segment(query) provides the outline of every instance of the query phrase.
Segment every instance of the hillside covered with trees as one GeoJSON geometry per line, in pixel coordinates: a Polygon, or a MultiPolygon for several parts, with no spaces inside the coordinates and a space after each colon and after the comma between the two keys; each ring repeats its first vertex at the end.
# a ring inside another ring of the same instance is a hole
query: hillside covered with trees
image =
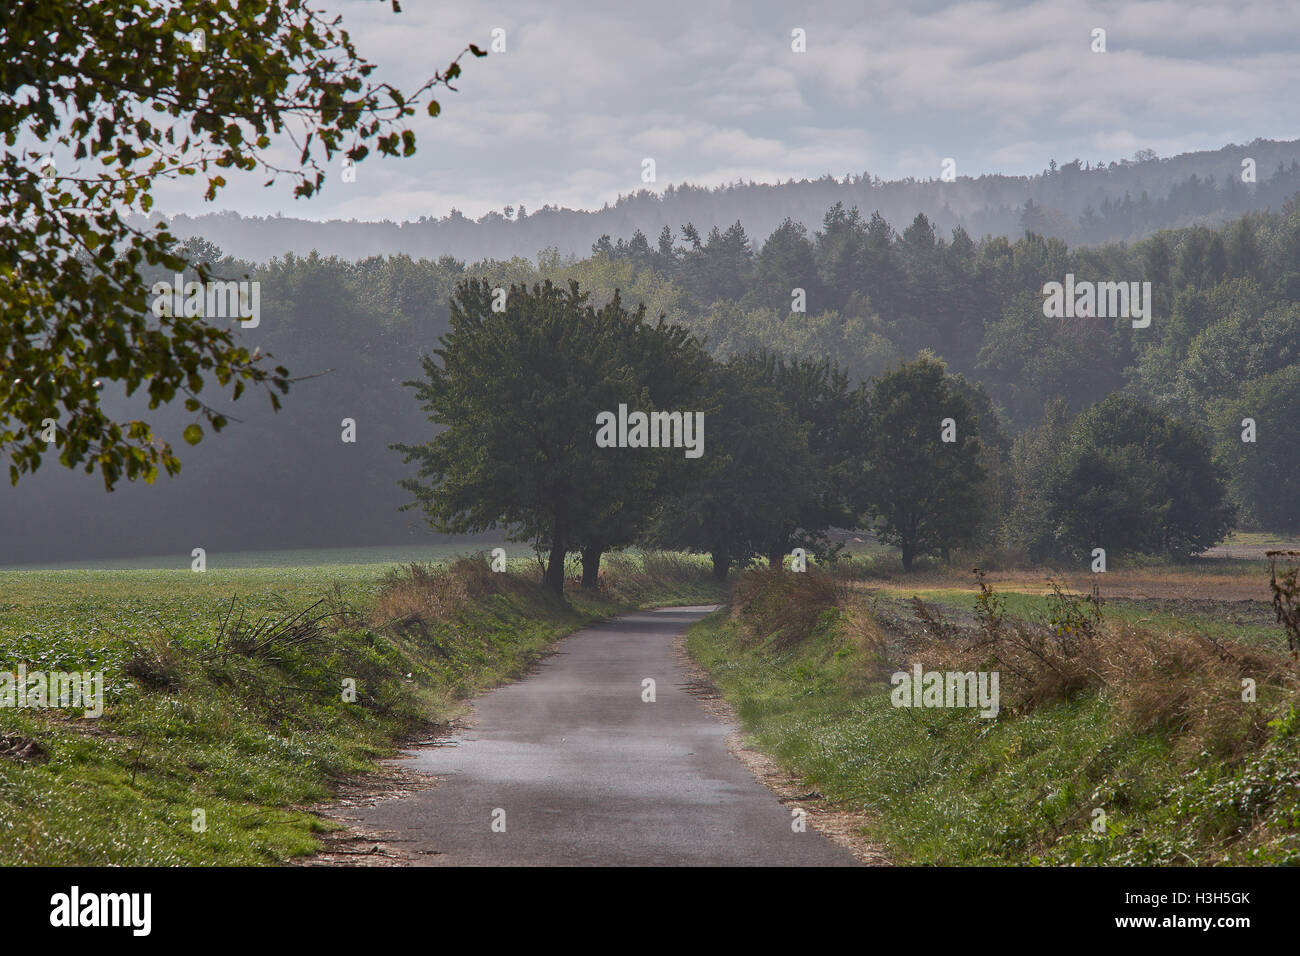
{"type": "MultiPolygon", "coordinates": [[[[238,335],[243,346],[270,354],[294,379],[278,415],[258,393],[221,406],[231,424],[188,448],[181,473],[147,488],[122,482],[111,495],[85,493],[99,478],[47,467],[0,496],[0,559],[12,562],[81,556],[412,542],[428,533],[418,514],[397,510],[412,497],[398,483],[415,475],[390,446],[426,444],[436,432],[409,386],[452,325],[452,298],[473,278],[492,290],[576,282],[592,307],[604,308],[619,292],[623,308],[686,330],[704,360],[698,404],[709,424],[707,454],[749,471],[743,486],[766,474],[781,488],[807,488],[812,504],[781,517],[785,532],[755,534],[723,556],[730,563],[817,541],[817,531],[873,521],[902,544],[889,523],[907,524],[906,503],[886,502],[883,491],[852,486],[868,472],[887,487],[885,472],[855,467],[866,456],[901,461],[903,446],[872,448],[902,424],[886,396],[901,375],[940,375],[930,386],[957,426],[978,519],[944,531],[912,529],[915,555],[992,548],[1044,560],[1085,553],[1102,536],[1118,549],[1185,554],[1210,544],[1230,525],[1289,532],[1300,528],[1300,429],[1293,412],[1300,400],[1300,208],[1293,200],[1280,211],[1248,214],[1221,226],[1161,231],[1138,242],[1079,247],[1037,233],[975,240],[964,230],[941,231],[922,213],[901,224],[836,203],[814,231],[786,221],[759,242],[740,223],[703,233],[690,222],[649,237],[601,238],[583,260],[557,254],[468,265],[455,259],[285,257],[262,266],[227,258],[213,245],[192,240],[189,249],[220,276],[248,275],[261,283],[261,322],[238,335]],[[1043,287],[1069,274],[1082,281],[1151,282],[1151,323],[1140,329],[1125,317],[1045,317],[1043,287]],[[226,515],[218,529],[200,516],[226,515]]],[[[638,533],[721,554],[683,508],[727,496],[724,472],[696,478],[638,533]]],[[[194,413],[176,405],[146,412],[158,436],[180,447],[194,413]]],[[[105,407],[124,418],[143,413],[139,398],[105,394],[105,407]]],[[[510,376],[493,370],[481,386],[509,395],[510,376]]],[[[531,408],[502,399],[511,415],[527,418],[531,408]]],[[[938,419],[915,432],[939,441],[938,419]]],[[[624,533],[601,543],[612,548],[628,542],[624,533]]]]}
{"type": "Polygon", "coordinates": [[[1160,159],[1147,149],[1121,160],[1081,157],[1048,161],[1041,172],[1033,176],[966,175],[958,157],[952,181],[944,181],[942,169],[918,171],[918,177],[886,182],[866,171],[777,183],[740,182],[715,188],[678,183],[661,189],[641,186],[600,209],[586,211],[547,205],[530,210],[510,197],[502,197],[502,208],[473,219],[454,209],[441,217],[413,208],[405,221],[308,221],[289,216],[246,217],[233,213],[171,217],[170,228],[178,237],[202,237],[251,261],[264,262],[289,252],[353,259],[401,254],[433,259],[448,254],[468,262],[536,256],[540,249],[554,248],[564,255],[582,255],[603,235],[630,239],[638,230],[653,240],[664,227],[692,221],[703,233],[741,221],[755,238],[769,234],[788,218],[815,231],[826,209],[836,204],[879,212],[890,222],[905,223],[922,212],[944,236],[960,225],[972,237],[991,235],[1014,239],[1027,230],[1078,245],[1141,239],[1163,229],[1220,224],[1248,212],[1278,208],[1300,188],[1300,141],[1257,141],[1160,159]]]}

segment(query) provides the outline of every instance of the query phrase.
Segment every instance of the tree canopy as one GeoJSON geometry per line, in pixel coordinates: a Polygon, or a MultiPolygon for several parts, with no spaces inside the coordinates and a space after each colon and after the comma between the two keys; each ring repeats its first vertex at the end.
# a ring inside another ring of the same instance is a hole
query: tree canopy
{"type": "Polygon", "coordinates": [[[551,283],[511,287],[499,312],[492,307],[504,292],[479,279],[458,286],[451,305],[451,329],[423,362],[424,379],[409,382],[432,421],[444,429],[423,445],[396,444],[408,462],[419,462],[418,477],[403,482],[436,529],[447,532],[474,532],[503,527],[513,540],[532,541],[549,553],[544,580],[557,593],[562,590],[565,554],[572,550],[591,549],[597,561],[601,550],[633,541],[663,494],[673,487],[672,472],[690,464],[678,448],[600,448],[596,442],[598,416],[624,405],[643,412],[661,410],[690,412],[701,399],[705,357],[685,329],[662,322],[647,323],[643,305],[629,313],[616,297],[597,310],[574,280],[566,289],[551,283]]]}
{"type": "Polygon", "coordinates": [[[910,571],[916,556],[945,551],[970,539],[978,527],[989,504],[981,486],[987,474],[980,462],[981,446],[975,410],[947,374],[944,364],[931,356],[926,355],[890,370],[859,394],[865,405],[866,464],[859,488],[859,507],[866,517],[875,521],[880,538],[901,548],[903,568],[910,571]]]}
{"type": "Polygon", "coordinates": [[[1076,552],[1100,546],[1110,552],[1149,552],[1185,558],[1218,542],[1230,527],[1235,513],[1226,496],[1225,474],[1211,456],[1208,440],[1197,430],[1129,396],[1116,393],[1082,414],[1071,428],[1062,461],[1049,485],[1050,515],[1059,538],[1076,552]]]}

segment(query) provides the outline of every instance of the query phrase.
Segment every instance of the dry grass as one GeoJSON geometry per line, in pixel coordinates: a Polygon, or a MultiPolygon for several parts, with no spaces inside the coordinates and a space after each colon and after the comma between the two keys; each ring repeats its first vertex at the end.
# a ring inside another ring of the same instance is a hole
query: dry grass
{"type": "Polygon", "coordinates": [[[168,635],[160,632],[151,635],[143,642],[129,646],[131,652],[122,665],[123,673],[137,681],[148,690],[172,690],[180,684],[180,659],[168,635]]]}
{"type": "Polygon", "coordinates": [[[1187,749],[1205,750],[1233,761],[1262,742],[1267,734],[1267,709],[1243,706],[1243,680],[1252,679],[1259,688],[1279,688],[1292,701],[1296,696],[1295,674],[1284,657],[1235,644],[1230,645],[1185,632],[1159,632],[1120,623],[1108,625],[1096,651],[1097,667],[1115,702],[1115,713],[1124,724],[1136,730],[1160,730],[1179,737],[1187,749]]]}
{"type": "MultiPolygon", "coordinates": [[[[711,603],[721,589],[713,582],[707,561],[699,557],[680,553],[648,550],[634,554],[614,553],[604,557],[598,579],[598,593],[603,598],[631,605],[641,605],[697,599],[704,603],[711,603]]],[[[574,590],[580,588],[580,578],[573,578],[568,582],[574,590]]]]}
{"type": "Polygon", "coordinates": [[[463,557],[448,565],[424,564],[416,562],[388,571],[383,578],[383,587],[370,612],[370,622],[378,629],[391,627],[401,631],[432,621],[447,621],[455,618],[474,602],[496,592],[513,577],[509,575],[495,575],[482,559],[463,557]]]}
{"type": "MultiPolygon", "coordinates": [[[[694,581],[702,575],[703,569],[699,562],[683,554],[650,550],[634,554],[618,552],[604,557],[599,577],[600,589],[616,593],[627,590],[631,584],[666,587],[684,581],[694,581]]],[[[574,583],[580,584],[580,579],[575,579],[574,583]]]]}
{"type": "MultiPolygon", "coordinates": [[[[1245,568],[1237,564],[1217,566],[1207,560],[1193,567],[1168,568],[1162,567],[1113,568],[1100,576],[1086,570],[1062,572],[1058,569],[1041,568],[988,571],[988,581],[1003,590],[1032,594],[1046,594],[1050,590],[1044,582],[1049,578],[1063,582],[1067,590],[1085,594],[1099,581],[1106,598],[1190,600],[1252,601],[1267,603],[1272,599],[1266,575],[1257,568],[1245,568]]],[[[851,584],[854,588],[904,591],[909,594],[925,590],[951,589],[976,591],[967,566],[955,564],[948,568],[931,568],[908,574],[885,573],[851,584]]]]}
{"type": "Polygon", "coordinates": [[[998,670],[1003,709],[1021,713],[1086,692],[1103,693],[1110,699],[1117,724],[1126,731],[1164,733],[1189,752],[1204,751],[1232,761],[1260,744],[1267,735],[1267,716],[1275,707],[1250,706],[1243,699],[1243,680],[1252,680],[1262,700],[1266,688],[1283,702],[1299,702],[1296,668],[1285,655],[1180,630],[1148,627],[1102,617],[1082,601],[1067,594],[1050,620],[1030,621],[997,613],[997,595],[990,588],[978,628],[957,628],[942,623],[942,615],[920,603],[932,638],[922,644],[912,658],[928,670],[998,670]]]}
{"type": "MultiPolygon", "coordinates": [[[[390,570],[383,578],[381,592],[369,612],[368,622],[377,629],[392,628],[399,632],[409,631],[429,622],[450,621],[495,595],[525,596],[530,600],[553,600],[557,608],[565,607],[563,600],[544,591],[539,581],[520,574],[493,572],[484,556],[463,557],[447,565],[414,563],[390,570]]],[[[720,597],[720,588],[712,581],[707,561],[679,553],[649,551],[632,555],[614,552],[603,559],[596,591],[583,590],[580,577],[566,577],[566,597],[587,610],[614,610],[621,606],[650,606],[667,603],[711,602],[720,597]]]]}
{"type": "Polygon", "coordinates": [[[796,573],[780,569],[757,567],[744,572],[736,581],[732,594],[732,618],[741,622],[746,633],[754,640],[769,640],[773,647],[780,649],[799,642],[808,636],[825,613],[840,608],[847,593],[840,579],[831,572],[814,567],[805,572],[796,573]]]}
{"type": "Polygon", "coordinates": [[[1300,566],[1300,550],[1268,551],[1270,570],[1270,588],[1272,592],[1272,603],[1277,621],[1287,629],[1288,647],[1294,659],[1300,649],[1300,566]]]}
{"type": "Polygon", "coordinates": [[[1034,601],[993,591],[985,575],[972,611],[965,600],[951,613],[917,600],[910,613],[895,595],[852,587],[823,613],[834,586],[803,595],[800,583],[771,573],[742,578],[727,626],[710,621],[694,632],[692,648],[729,696],[742,700],[747,730],[824,795],[872,807],[904,858],[920,861],[1135,865],[1296,862],[1297,731],[1300,726],[1300,670],[1284,649],[1207,636],[1175,613],[1137,621],[1065,590],[1034,601]],[[991,721],[964,712],[922,715],[893,708],[880,676],[882,662],[887,673],[917,665],[928,671],[999,672],[999,711],[991,721]],[[776,633],[791,649],[774,670],[770,646],[754,638],[776,633]],[[1092,812],[1101,805],[1112,819],[1104,835],[1091,830],[1092,812]]]}

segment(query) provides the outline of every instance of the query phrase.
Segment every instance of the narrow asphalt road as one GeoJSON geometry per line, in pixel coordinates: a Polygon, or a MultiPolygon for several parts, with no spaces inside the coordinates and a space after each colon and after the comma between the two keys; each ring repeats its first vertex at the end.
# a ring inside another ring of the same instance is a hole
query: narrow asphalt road
{"type": "Polygon", "coordinates": [[[639,612],[584,629],[565,639],[528,679],[493,690],[477,700],[473,727],[440,747],[421,749],[409,766],[440,778],[437,787],[347,811],[341,815],[402,844],[418,863],[442,865],[855,865],[854,857],[810,827],[795,833],[790,810],[726,750],[725,738],[733,727],[709,715],[687,688],[688,678],[673,648],[674,637],[712,608],[695,607],[639,612]],[[654,679],[655,702],[643,701],[643,680],[654,679]]]}

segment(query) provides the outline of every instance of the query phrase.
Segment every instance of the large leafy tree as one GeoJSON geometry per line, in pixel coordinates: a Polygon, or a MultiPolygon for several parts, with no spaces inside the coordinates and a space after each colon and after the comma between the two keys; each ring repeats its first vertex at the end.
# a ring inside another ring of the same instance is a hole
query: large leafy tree
{"type": "Polygon", "coordinates": [[[1245,519],[1261,530],[1295,532],[1300,530],[1300,414],[1300,365],[1294,365],[1244,384],[1239,398],[1223,402],[1215,411],[1213,418],[1220,459],[1227,465],[1231,489],[1245,519]],[[1254,421],[1254,441],[1243,441],[1245,419],[1254,421]]]}
{"type": "Polygon", "coordinates": [[[738,372],[769,388],[807,434],[807,467],[799,481],[790,483],[785,492],[792,507],[774,513],[762,551],[772,567],[780,567],[785,556],[794,546],[804,546],[822,555],[828,550],[825,533],[831,526],[848,524],[852,515],[846,504],[846,486],[861,457],[861,433],[854,415],[855,401],[846,376],[827,359],[791,358],[762,350],[737,357],[734,361],[738,372]]]}
{"type": "Polygon", "coordinates": [[[403,482],[438,531],[460,533],[502,528],[515,540],[532,541],[549,552],[544,581],[557,595],[563,591],[565,554],[576,549],[592,551],[597,569],[600,550],[631,541],[654,504],[661,477],[684,452],[673,448],[600,448],[596,446],[597,415],[626,403],[634,411],[669,410],[689,398],[703,366],[696,342],[680,327],[646,322],[643,306],[629,313],[616,298],[600,310],[591,306],[575,280],[566,289],[548,282],[510,288],[502,311],[492,309],[497,296],[489,282],[472,280],[459,285],[451,303],[450,330],[423,363],[425,379],[409,382],[433,423],[445,429],[424,445],[396,445],[408,462],[419,462],[418,476],[403,482]]]}
{"type": "Polygon", "coordinates": [[[874,521],[880,538],[901,548],[903,569],[910,571],[917,556],[944,551],[969,540],[980,526],[988,506],[977,415],[969,401],[938,359],[924,353],[913,362],[899,365],[859,392],[863,408],[866,465],[855,497],[861,511],[874,521]],[[951,419],[952,441],[944,441],[944,419],[951,419]]]}
{"type": "Polygon", "coordinates": [[[1225,473],[1212,459],[1207,439],[1196,429],[1125,394],[1113,395],[1082,414],[1072,427],[1063,460],[1049,485],[1050,518],[1062,545],[1079,553],[1098,546],[1108,550],[1157,553],[1183,558],[1218,543],[1231,526],[1235,511],[1227,499],[1225,473]]]}
{"type": "Polygon", "coordinates": [[[151,409],[183,395],[196,420],[184,434],[192,442],[202,438],[201,421],[219,430],[227,419],[197,395],[210,379],[238,398],[248,385],[265,386],[274,405],[290,383],[285,368],[269,368],[225,329],[196,316],[152,314],[143,271],[194,269],[201,283],[210,279],[209,262],[189,260],[164,224],[140,225],[153,207],[153,188],[162,179],[198,176],[210,201],[238,171],[290,177],[295,197],[311,197],[323,186],[326,165],[339,154],[359,163],[373,150],[388,156],[410,156],[416,150],[415,134],[403,123],[418,107],[435,116],[441,108],[431,94],[460,76],[459,57],[418,89],[404,92],[371,76],[376,66],[359,55],[347,32],[304,0],[177,0],[148,4],[130,0],[9,0],[0,23],[0,400],[0,453],[10,458],[10,480],[37,468],[47,452],[48,419],[56,421],[58,457],[62,465],[100,472],[110,490],[118,478],[154,480],[160,467],[175,474],[181,463],[143,420],[115,421],[100,404],[104,382],[118,383],[128,395],[143,389],[151,409]],[[275,151],[291,142],[298,157],[286,166],[275,151]]]}
{"type": "Polygon", "coordinates": [[[1043,296],[1036,290],[1017,294],[1001,318],[993,322],[986,331],[977,364],[985,380],[993,385],[992,394],[1006,405],[1012,422],[1022,425],[1034,422],[1045,401],[1056,396],[1065,397],[1075,411],[1088,406],[1124,385],[1121,336],[1112,320],[1092,318],[1065,321],[1043,317],[1043,296]]]}
{"type": "Polygon", "coordinates": [[[632,544],[644,533],[664,497],[681,494],[706,473],[717,453],[713,443],[720,433],[713,413],[716,406],[705,394],[710,359],[686,328],[664,322],[647,323],[644,303],[631,313],[622,307],[618,292],[594,317],[602,339],[600,357],[602,379],[590,381],[589,403],[606,402],[599,409],[613,411],[625,403],[630,410],[680,412],[683,416],[701,413],[707,428],[695,438],[705,442],[701,458],[686,458],[684,450],[668,448],[596,448],[594,444],[581,448],[587,493],[579,499],[573,540],[581,556],[583,587],[596,588],[602,553],[632,544]]]}
{"type": "Polygon", "coordinates": [[[746,358],[713,367],[710,376],[711,403],[717,408],[710,420],[710,467],[707,473],[680,493],[667,499],[655,525],[651,539],[654,544],[711,554],[715,579],[724,580],[732,566],[744,566],[754,557],[767,556],[773,540],[800,524],[799,510],[805,490],[819,478],[809,447],[809,428],[783,403],[777,389],[755,376],[746,358]]]}

